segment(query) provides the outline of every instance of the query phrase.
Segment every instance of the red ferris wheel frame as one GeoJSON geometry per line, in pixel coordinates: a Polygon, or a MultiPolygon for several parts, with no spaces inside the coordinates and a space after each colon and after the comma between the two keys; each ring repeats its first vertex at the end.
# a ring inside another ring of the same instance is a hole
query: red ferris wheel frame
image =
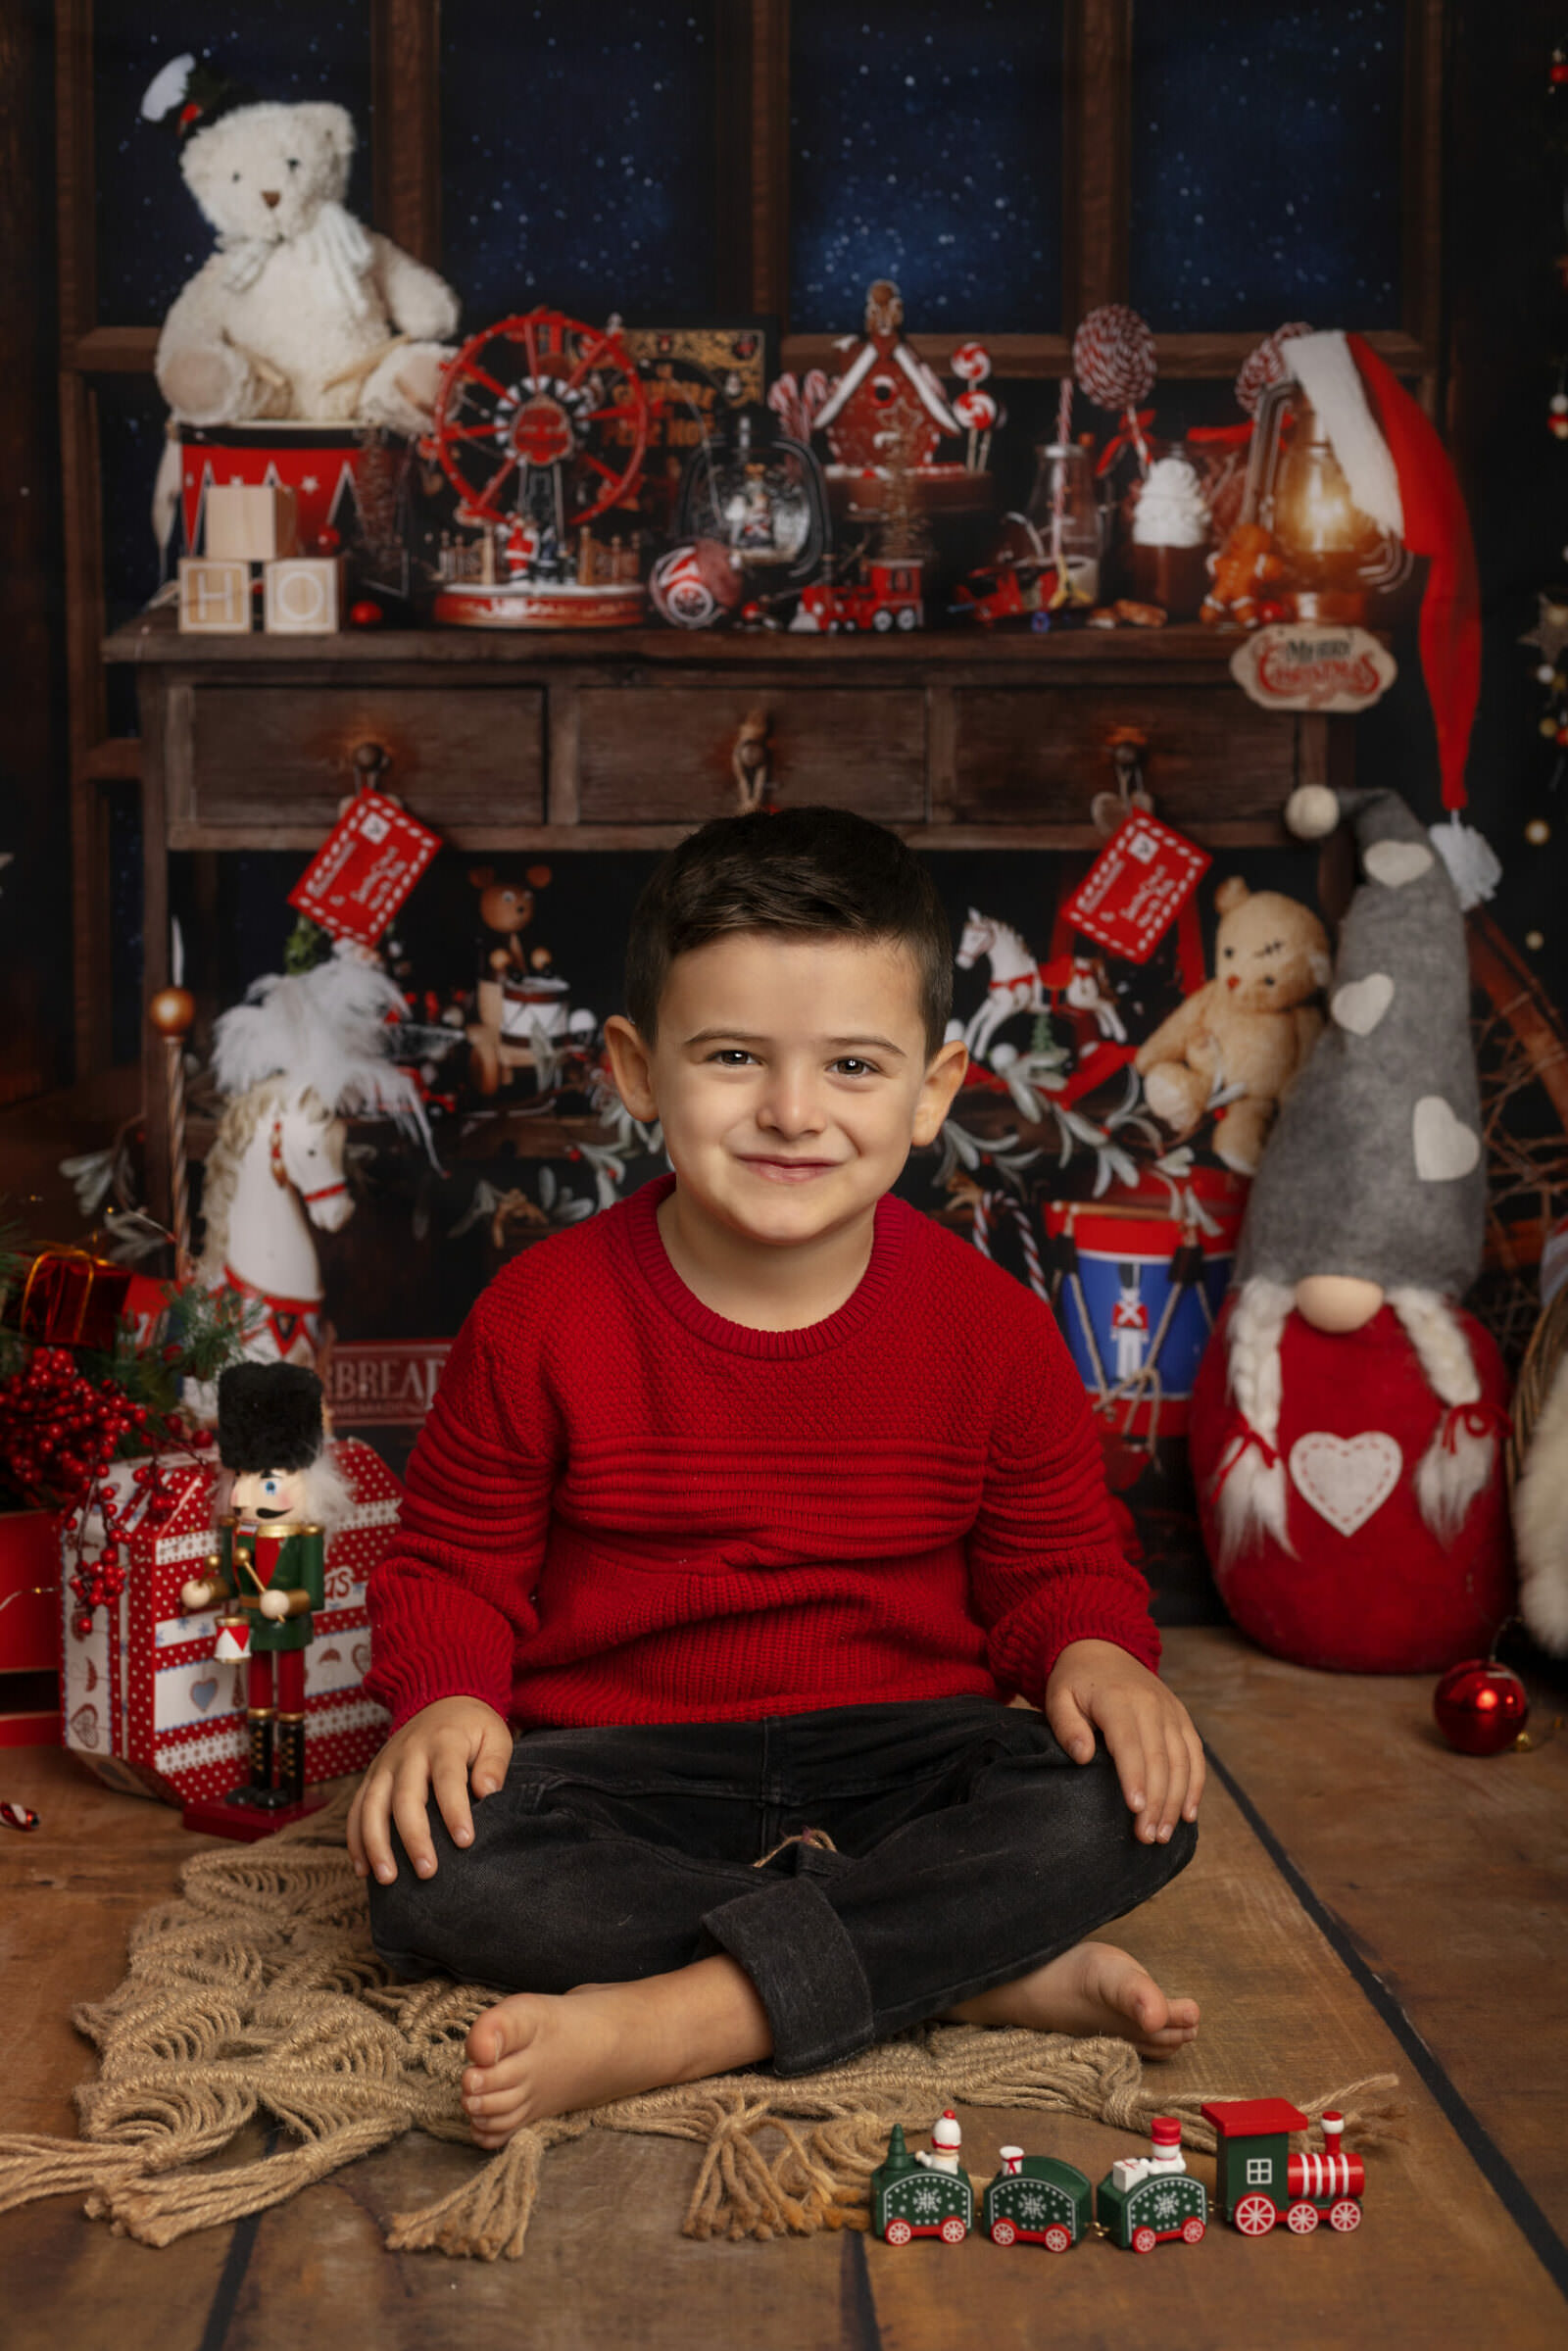
{"type": "Polygon", "coordinates": [[[588,325],[545,306],[526,314],[510,317],[472,336],[449,363],[436,397],[431,436],[438,461],[469,512],[494,523],[506,520],[500,497],[521,467],[559,464],[603,477],[598,494],[570,511],[569,522],[583,525],[629,497],[639,481],[651,425],[651,405],[634,360],[615,331],[588,325]],[[562,403],[570,409],[595,373],[611,378],[610,398],[576,416],[586,425],[625,422],[631,429],[631,441],[619,466],[570,438],[562,445],[562,403]],[[488,478],[476,481],[462,463],[489,442],[496,462],[488,478]],[[510,431],[500,413],[527,387],[510,431]],[[501,358],[502,345],[523,356],[522,370],[501,358]]]}

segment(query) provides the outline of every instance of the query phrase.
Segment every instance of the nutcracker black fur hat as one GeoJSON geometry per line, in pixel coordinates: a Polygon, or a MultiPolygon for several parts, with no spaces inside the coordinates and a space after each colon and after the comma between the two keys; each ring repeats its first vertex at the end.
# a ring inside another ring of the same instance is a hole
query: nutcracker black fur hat
{"type": "Polygon", "coordinates": [[[218,1382],[218,1436],[220,1456],[223,1466],[239,1474],[304,1469],[315,1461],[324,1443],[321,1383],[316,1373],[303,1366],[280,1362],[242,1361],[223,1370],[218,1382]]]}

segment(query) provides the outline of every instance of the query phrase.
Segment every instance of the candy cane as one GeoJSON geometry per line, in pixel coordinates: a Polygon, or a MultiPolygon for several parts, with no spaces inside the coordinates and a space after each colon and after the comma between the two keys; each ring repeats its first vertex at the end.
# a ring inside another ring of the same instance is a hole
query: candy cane
{"type": "Polygon", "coordinates": [[[1019,1233],[1029,1288],[1049,1305],[1050,1296],[1045,1281],[1039,1249],[1030,1220],[1019,1202],[1009,1195],[1002,1193],[981,1193],[975,1201],[973,1241],[981,1254],[994,1261],[991,1234],[992,1217],[998,1209],[1004,1210],[1010,1217],[1019,1233]]]}

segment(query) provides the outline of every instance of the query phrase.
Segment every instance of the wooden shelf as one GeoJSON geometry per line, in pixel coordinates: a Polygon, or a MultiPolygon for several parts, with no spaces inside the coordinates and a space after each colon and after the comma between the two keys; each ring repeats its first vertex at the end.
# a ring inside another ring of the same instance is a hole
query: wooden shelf
{"type": "Polygon", "coordinates": [[[346,631],[332,637],[307,638],[257,633],[230,637],[181,635],[168,607],[142,613],[103,640],[105,661],[149,666],[298,673],[314,678],[476,670],[575,669],[612,677],[635,670],[728,675],[759,669],[830,673],[837,684],[912,675],[958,682],[971,673],[978,681],[1015,674],[1063,684],[1077,676],[1112,683],[1119,677],[1222,682],[1242,633],[1191,624],[1155,629],[1081,629],[1043,633],[966,629],[830,635],[770,631],[682,631],[665,627],[565,631],[438,628],[346,631]]]}

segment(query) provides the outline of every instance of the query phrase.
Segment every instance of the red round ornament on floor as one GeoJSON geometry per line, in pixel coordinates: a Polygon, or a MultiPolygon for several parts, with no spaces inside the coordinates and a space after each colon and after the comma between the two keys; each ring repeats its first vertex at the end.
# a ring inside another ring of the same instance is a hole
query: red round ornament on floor
{"type": "Polygon", "coordinates": [[[1239,1627],[1263,1647],[1298,1664],[1367,1674],[1438,1671],[1486,1651],[1512,1605],[1514,1577],[1502,1461],[1509,1381],[1496,1347],[1473,1317],[1457,1313],[1483,1390],[1478,1417],[1495,1433],[1493,1475],[1471,1503],[1452,1542],[1443,1543],[1421,1514],[1414,1490],[1417,1467],[1444,1425],[1446,1408],[1427,1383],[1410,1338],[1387,1305],[1355,1334],[1325,1335],[1292,1311],[1281,1340],[1282,1402],[1277,1446],[1285,1468],[1288,1550],[1263,1532],[1228,1563],[1222,1563],[1213,1489],[1216,1474],[1243,1426],[1227,1394],[1227,1335],[1233,1301],[1227,1303],[1200,1364],[1192,1402],[1189,1443],[1202,1530],[1221,1596],[1239,1627]]]}
{"type": "Polygon", "coordinates": [[[1443,1676],[1434,1694],[1434,1715],[1447,1744],[1464,1754],[1489,1756],[1512,1747],[1528,1722],[1529,1700],[1522,1681],[1510,1668],[1488,1658],[1470,1658],[1453,1666],[1443,1676]]]}

